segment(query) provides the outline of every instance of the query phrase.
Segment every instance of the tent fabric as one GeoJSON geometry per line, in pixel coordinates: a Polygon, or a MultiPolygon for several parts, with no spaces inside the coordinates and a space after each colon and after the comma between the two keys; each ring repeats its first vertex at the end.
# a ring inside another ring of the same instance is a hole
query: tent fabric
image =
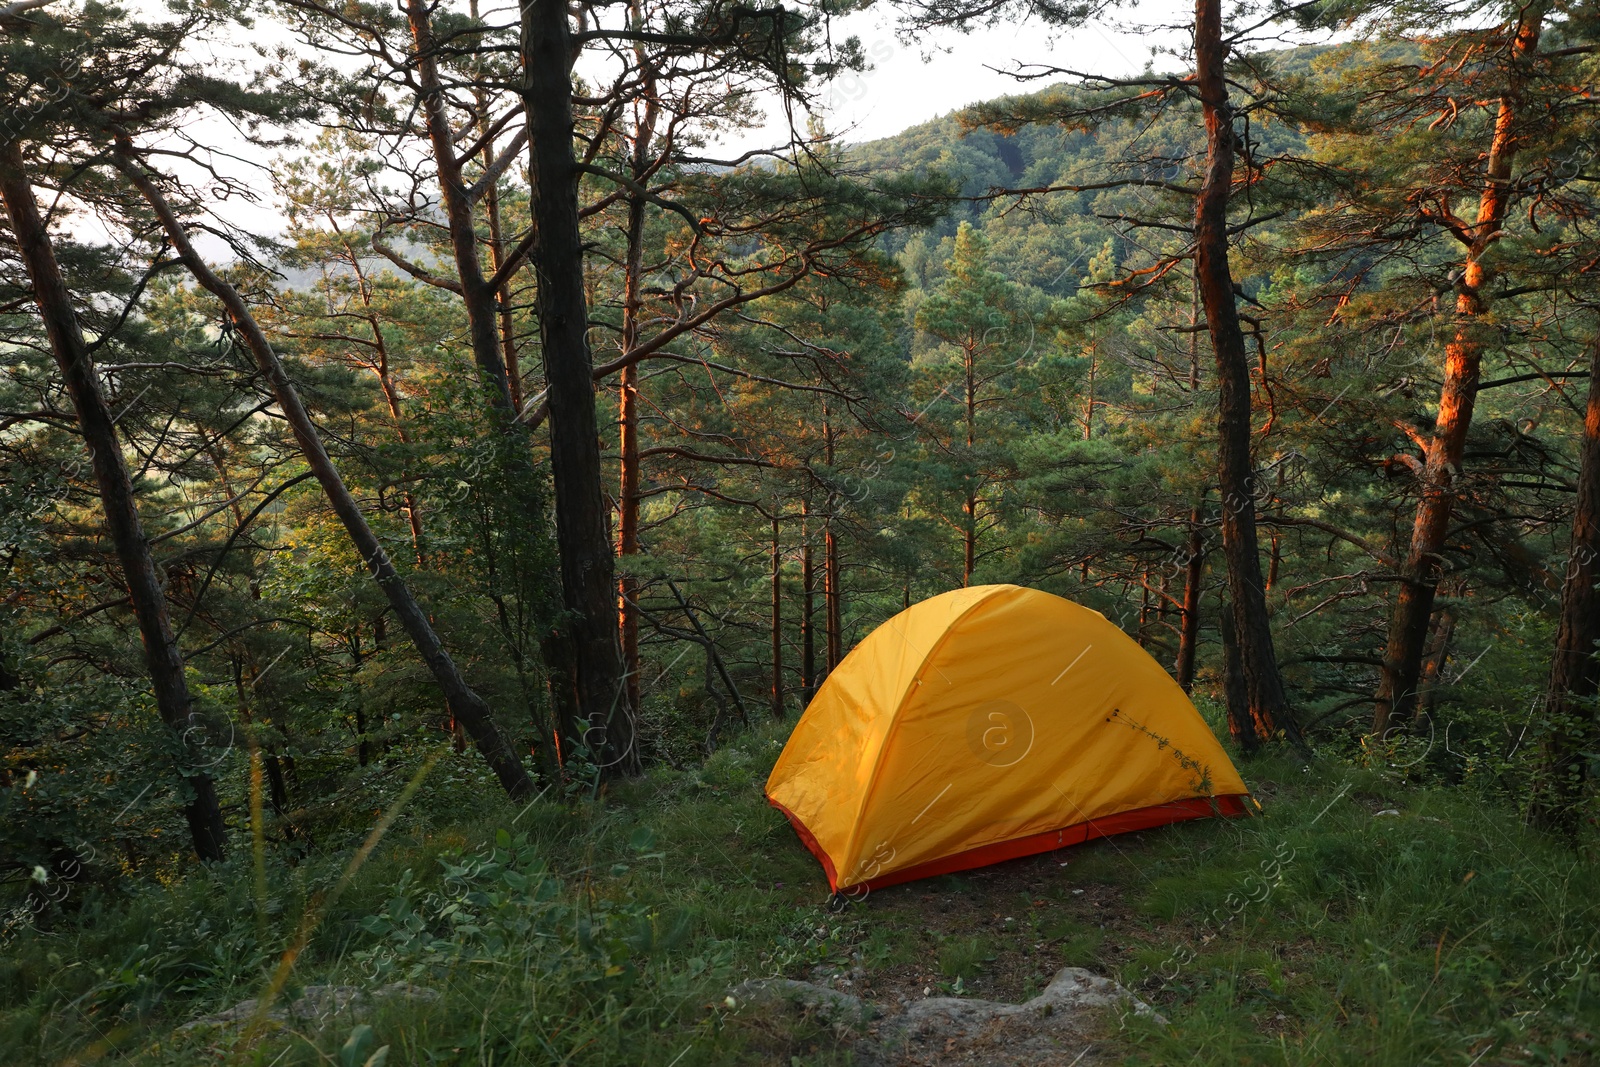
{"type": "Polygon", "coordinates": [[[1097,837],[1196,818],[1245,814],[1248,791],[1217,739],[1179,686],[1139,645],[1097,612],[1048,593],[1012,585],[988,585],[948,592],[912,606],[872,631],[827,678],[799,721],[767,781],[766,794],[821,862],[835,891],[888,885],[1071,845],[1097,837]]]}

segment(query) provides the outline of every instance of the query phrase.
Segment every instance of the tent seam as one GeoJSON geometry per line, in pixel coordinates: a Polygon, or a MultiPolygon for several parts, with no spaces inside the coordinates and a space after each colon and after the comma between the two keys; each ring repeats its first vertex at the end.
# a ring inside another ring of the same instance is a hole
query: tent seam
{"type": "MultiPolygon", "coordinates": [[[[899,717],[916,686],[909,686],[894,706],[891,715],[890,727],[881,744],[865,789],[860,806],[856,809],[851,836],[846,842],[845,857],[856,854],[862,826],[862,818],[868,809],[878,784],[884,755],[889,749],[900,724],[899,717]]],[[[913,674],[913,681],[917,679],[952,636],[957,627],[979,608],[1006,590],[1027,591],[1028,588],[1010,584],[992,586],[993,591],[976,601],[948,624],[939,638],[924,657],[913,674]]]]}

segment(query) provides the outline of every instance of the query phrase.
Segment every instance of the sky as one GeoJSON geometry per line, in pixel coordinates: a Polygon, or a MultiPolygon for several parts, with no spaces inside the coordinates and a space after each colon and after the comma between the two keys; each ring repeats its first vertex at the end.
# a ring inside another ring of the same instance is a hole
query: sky
{"type": "MultiPolygon", "coordinates": [[[[1150,62],[1169,69],[1176,61],[1153,50],[1182,46],[1182,30],[1132,32],[1104,19],[1070,31],[1051,31],[1031,20],[978,29],[965,34],[948,29],[908,43],[895,32],[894,6],[883,2],[833,22],[835,39],[857,35],[872,66],[862,73],[846,75],[819,88],[826,129],[852,144],[888,136],[974,103],[1007,94],[1035,90],[1060,78],[1021,83],[1003,71],[1040,63],[1112,75],[1134,73],[1150,62]]],[[[255,205],[237,200],[216,207],[226,222],[265,236],[281,234],[284,223],[265,174],[250,166],[233,166],[222,160],[223,168],[248,181],[261,197],[255,205]]],[[[774,107],[767,126],[735,133],[712,154],[729,155],[784,142],[783,124],[774,107]]],[[[1136,12],[1143,25],[1181,24],[1190,12],[1184,0],[1146,0],[1136,12]]],[[[244,146],[223,123],[213,121],[205,129],[219,148],[261,161],[259,153],[244,146]]],[[[260,22],[253,41],[233,45],[243,58],[252,42],[293,43],[286,31],[260,22]]],[[[129,6],[149,16],[161,15],[162,0],[137,0],[129,6]]],[[[205,254],[231,258],[221,241],[205,237],[199,241],[205,254]]]]}
{"type": "MultiPolygon", "coordinates": [[[[949,30],[909,45],[895,35],[891,10],[867,10],[839,22],[843,32],[858,35],[874,69],[837,79],[821,94],[829,112],[829,129],[854,142],[881,138],[971,104],[1008,94],[1032,91],[1060,78],[1025,84],[1001,72],[1021,65],[1041,63],[1114,76],[1136,72],[1152,59],[1152,46],[1173,46],[1182,42],[1179,32],[1132,33],[1102,20],[1071,31],[1050,33],[1032,20],[962,34],[949,30]]],[[[1186,15],[1185,4],[1156,0],[1139,8],[1141,22],[1180,22],[1186,15]]],[[[1171,60],[1156,56],[1156,67],[1170,66],[1171,60]]]]}

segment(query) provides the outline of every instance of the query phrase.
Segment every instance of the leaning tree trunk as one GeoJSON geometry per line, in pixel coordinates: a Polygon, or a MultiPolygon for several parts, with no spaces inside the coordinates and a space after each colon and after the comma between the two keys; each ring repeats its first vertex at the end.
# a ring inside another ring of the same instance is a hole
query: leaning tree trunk
{"type": "Polygon", "coordinates": [[[17,142],[12,141],[0,151],[0,186],[19,253],[28,273],[49,341],[75,410],[92,463],[108,529],[117,552],[140,633],[145,661],[160,718],[177,736],[187,765],[178,768],[185,785],[184,811],[196,855],[207,862],[224,858],[225,829],[213,779],[200,767],[194,737],[199,725],[186,682],[184,661],[172,629],[160,577],[138,515],[132,484],[116,435],[115,425],[100,389],[95,367],[85,342],[44,221],[40,214],[17,142]]]}
{"type": "Polygon", "coordinates": [[[1239,667],[1248,714],[1266,741],[1282,729],[1290,741],[1299,744],[1299,730],[1290,710],[1274,653],[1260,563],[1253,487],[1251,379],[1244,335],[1238,314],[1228,258],[1227,212],[1235,161],[1233,117],[1223,68],[1227,50],[1222,38],[1221,0],[1197,0],[1195,22],[1196,81],[1204,112],[1208,150],[1203,182],[1196,202],[1194,267],[1216,360],[1219,395],[1218,425],[1219,485],[1223,498],[1221,529],[1239,667]]]}
{"type": "Polygon", "coordinates": [[[122,143],[118,165],[153,208],[171,244],[197,281],[221,301],[267,380],[307,462],[355,546],[445,697],[452,716],[467,730],[509,796],[520,800],[534,793],[532,779],[494,721],[489,705],[469,686],[371,528],[326,451],[316,427],[265,334],[236,290],[212,271],[196,251],[179,221],[149,173],[133,155],[129,144],[122,143]]]}
{"type": "Polygon", "coordinates": [[[578,165],[573,152],[574,125],[571,71],[574,54],[566,4],[560,0],[525,0],[522,10],[523,101],[529,125],[532,211],[536,234],[531,253],[537,281],[536,299],[547,388],[558,547],[565,605],[568,612],[580,716],[588,725],[566,724],[570,736],[581,738],[610,773],[632,773],[639,768],[632,707],[627,703],[614,623],[615,571],[602,478],[584,279],[583,241],[579,230],[578,165]]]}
{"type": "Polygon", "coordinates": [[[1374,710],[1373,732],[1382,737],[1394,723],[1405,724],[1414,714],[1432,610],[1443,571],[1443,555],[1479,382],[1484,341],[1482,319],[1489,307],[1484,285],[1489,276],[1482,259],[1499,236],[1511,199],[1510,180],[1517,147],[1517,125],[1521,118],[1521,76],[1517,70],[1537,50],[1544,10],[1536,6],[1525,11],[1513,39],[1512,70],[1505,93],[1501,98],[1489,149],[1476,223],[1470,230],[1456,305],[1456,327],[1445,353],[1444,378],[1434,431],[1426,447],[1420,477],[1420,498],[1392,612],[1374,710]]]}
{"type": "Polygon", "coordinates": [[[1584,794],[1588,755],[1593,749],[1596,733],[1592,700],[1600,690],[1600,659],[1596,655],[1600,636],[1600,342],[1595,341],[1581,451],[1579,482],[1555,648],[1545,697],[1545,714],[1551,729],[1544,746],[1543,779],[1529,815],[1536,824],[1569,831],[1577,827],[1577,807],[1584,794]]]}

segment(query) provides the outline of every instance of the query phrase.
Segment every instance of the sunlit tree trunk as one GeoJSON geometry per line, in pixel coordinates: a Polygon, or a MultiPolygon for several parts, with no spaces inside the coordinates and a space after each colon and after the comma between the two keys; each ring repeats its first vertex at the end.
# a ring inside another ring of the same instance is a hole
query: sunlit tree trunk
{"type": "Polygon", "coordinates": [[[1483,259],[1500,233],[1511,199],[1510,179],[1517,150],[1517,125],[1520,120],[1522,69],[1538,46],[1544,10],[1540,5],[1526,9],[1514,32],[1509,86],[1499,102],[1488,154],[1475,224],[1455,228],[1464,239],[1466,254],[1456,302],[1456,324],[1445,353],[1444,378],[1434,430],[1426,445],[1420,477],[1420,497],[1393,607],[1374,710],[1373,733],[1384,736],[1395,722],[1403,725],[1413,716],[1431,614],[1443,568],[1443,555],[1480,377],[1486,327],[1481,323],[1489,305],[1483,288],[1488,276],[1483,259]]]}
{"type": "Polygon", "coordinates": [[[213,778],[199,766],[199,748],[194,742],[201,726],[188,688],[183,657],[172,630],[165,591],[139,517],[133,489],[112,417],[100,388],[96,369],[82,332],[44,220],[38,208],[17,141],[0,145],[0,196],[4,200],[18,252],[24,264],[49,342],[90,454],[106,524],[117,553],[140,634],[146,666],[159,716],[177,737],[183,755],[179,773],[184,780],[184,812],[196,856],[209,862],[224,858],[225,829],[213,778]]]}
{"type": "Polygon", "coordinates": [[[1147,647],[1149,640],[1147,629],[1149,624],[1152,604],[1150,582],[1150,567],[1145,566],[1142,573],[1141,588],[1141,600],[1136,638],[1141,647],[1147,647]]]}
{"type": "Polygon", "coordinates": [[[1088,441],[1092,439],[1094,410],[1096,402],[1095,397],[1095,386],[1098,363],[1097,346],[1097,340],[1091,339],[1089,365],[1085,391],[1086,395],[1085,400],[1083,418],[1083,440],[1088,441]]]}
{"type": "MultiPolygon", "coordinates": [[[[970,586],[975,564],[977,533],[977,473],[970,473],[967,477],[967,490],[963,505],[963,587],[970,586]]],[[[973,462],[976,437],[975,417],[976,413],[976,375],[974,342],[964,347],[964,401],[967,459],[969,464],[973,462]]]]}
{"type": "MultiPolygon", "coordinates": [[[[621,369],[619,381],[619,433],[618,554],[623,561],[639,553],[640,462],[638,441],[639,409],[638,364],[630,362],[621,369]]],[[[621,355],[629,355],[638,343],[643,296],[646,201],[635,194],[628,199],[621,355]]],[[[627,704],[637,710],[641,697],[637,577],[624,572],[618,582],[618,626],[627,704]]],[[[648,78],[641,90],[645,96],[633,136],[631,163],[634,180],[645,179],[657,113],[653,79],[648,78]]],[[[644,51],[638,48],[635,55],[642,60],[644,51]]]]}

